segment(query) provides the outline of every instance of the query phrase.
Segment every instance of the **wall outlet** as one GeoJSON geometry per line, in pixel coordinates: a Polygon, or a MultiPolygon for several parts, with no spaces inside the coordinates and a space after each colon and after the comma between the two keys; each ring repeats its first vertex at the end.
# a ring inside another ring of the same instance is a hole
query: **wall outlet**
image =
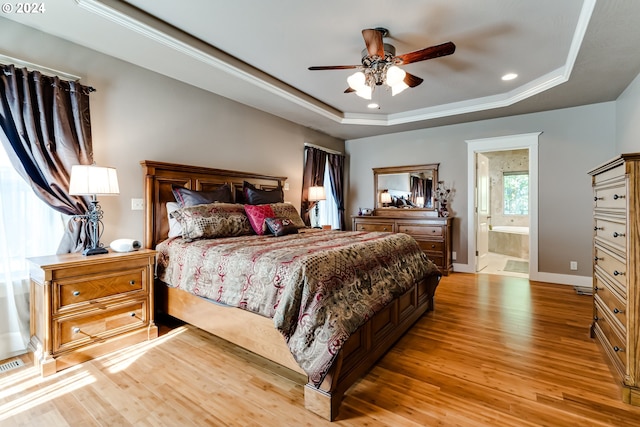
{"type": "Polygon", "coordinates": [[[578,261],[570,261],[570,270],[574,270],[574,271],[578,269],[577,262],[578,261]]]}
{"type": "Polygon", "coordinates": [[[144,200],[139,198],[132,198],[131,201],[131,210],[143,210],[144,208],[144,200]]]}
{"type": "Polygon", "coordinates": [[[452,260],[454,260],[454,262],[457,258],[457,253],[454,251],[452,251],[452,260]]]}

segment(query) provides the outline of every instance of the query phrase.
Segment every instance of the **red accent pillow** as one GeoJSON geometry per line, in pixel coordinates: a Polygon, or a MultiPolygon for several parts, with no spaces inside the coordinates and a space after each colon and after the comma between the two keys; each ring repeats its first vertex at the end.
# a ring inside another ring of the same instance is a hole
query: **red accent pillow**
{"type": "Polygon", "coordinates": [[[251,225],[256,234],[260,235],[264,235],[268,228],[265,221],[268,218],[276,216],[270,204],[266,204],[264,205],[244,205],[245,211],[251,225]]]}

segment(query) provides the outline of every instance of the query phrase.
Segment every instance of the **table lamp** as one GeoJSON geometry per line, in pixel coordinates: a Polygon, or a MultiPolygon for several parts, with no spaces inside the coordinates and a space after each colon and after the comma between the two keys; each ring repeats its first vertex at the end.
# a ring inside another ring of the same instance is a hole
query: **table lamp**
{"type": "Polygon", "coordinates": [[[325,190],[323,186],[310,186],[308,194],[308,200],[311,202],[315,202],[315,214],[316,224],[314,228],[320,228],[319,223],[319,205],[317,202],[321,200],[326,200],[325,190]]]}
{"type": "Polygon", "coordinates": [[[91,197],[90,205],[87,212],[83,215],[74,215],[72,219],[83,221],[85,224],[87,234],[90,239],[90,245],[81,253],[86,256],[100,254],[105,254],[109,251],[101,245],[99,240],[102,234],[103,223],[102,225],[103,212],[97,200],[97,195],[112,195],[119,194],[119,190],[116,171],[114,168],[105,167],[101,167],[94,165],[72,165],[69,193],[71,195],[85,195],[91,197]]]}

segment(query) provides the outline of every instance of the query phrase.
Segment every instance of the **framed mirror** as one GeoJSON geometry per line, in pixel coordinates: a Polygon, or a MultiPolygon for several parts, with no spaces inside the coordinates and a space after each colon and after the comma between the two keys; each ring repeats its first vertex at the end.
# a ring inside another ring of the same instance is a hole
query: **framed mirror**
{"type": "Polygon", "coordinates": [[[411,212],[411,216],[428,215],[436,211],[436,204],[434,198],[434,191],[437,185],[439,163],[419,165],[373,168],[374,180],[374,204],[377,215],[387,216],[402,212],[411,212]]]}

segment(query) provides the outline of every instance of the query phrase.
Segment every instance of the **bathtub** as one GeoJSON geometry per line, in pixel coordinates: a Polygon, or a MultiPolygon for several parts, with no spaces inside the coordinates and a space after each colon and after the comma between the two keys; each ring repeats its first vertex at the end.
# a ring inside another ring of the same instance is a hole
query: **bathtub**
{"type": "Polygon", "coordinates": [[[493,226],[489,232],[489,252],[497,253],[501,254],[525,259],[529,259],[529,227],[523,226],[493,226]]]}

